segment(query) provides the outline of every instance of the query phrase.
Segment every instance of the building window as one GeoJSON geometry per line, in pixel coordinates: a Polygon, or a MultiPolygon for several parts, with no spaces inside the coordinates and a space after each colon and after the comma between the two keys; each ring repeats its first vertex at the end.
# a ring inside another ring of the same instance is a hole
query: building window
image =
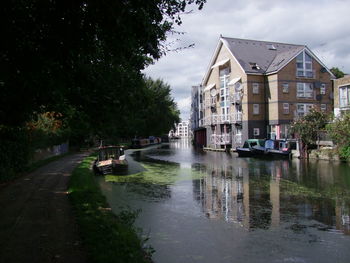
{"type": "Polygon", "coordinates": [[[260,134],[260,128],[254,128],[253,131],[253,135],[255,136],[259,136],[260,134]]]}
{"type": "Polygon", "coordinates": [[[227,101],[228,99],[229,93],[228,86],[230,74],[230,69],[229,67],[225,67],[227,68],[220,69],[220,101],[225,103],[223,104],[225,105],[229,102],[227,101]]]}
{"type": "Polygon", "coordinates": [[[326,84],[321,84],[320,89],[320,93],[321,95],[325,95],[326,93],[326,84]]]}
{"type": "Polygon", "coordinates": [[[253,90],[253,94],[259,94],[259,83],[254,83],[252,84],[253,90]]]}
{"type": "Polygon", "coordinates": [[[296,59],[296,66],[297,70],[296,75],[298,77],[313,78],[314,76],[314,74],[312,68],[312,60],[311,56],[304,51],[298,55],[296,59]]]}
{"type": "Polygon", "coordinates": [[[304,104],[298,103],[297,106],[297,115],[300,116],[304,116],[309,113],[309,111],[313,108],[313,104],[304,104]]]}
{"type": "Polygon", "coordinates": [[[219,72],[220,77],[229,75],[230,73],[230,67],[224,67],[226,68],[221,68],[219,72]]]}
{"type": "Polygon", "coordinates": [[[283,103],[283,114],[289,114],[289,103],[283,103]]]}
{"type": "Polygon", "coordinates": [[[325,104],[321,104],[320,107],[321,111],[326,111],[327,109],[327,105],[325,104]]]}
{"type": "Polygon", "coordinates": [[[350,105],[350,85],[345,86],[339,87],[339,101],[340,107],[349,107],[350,105]]]}
{"type": "Polygon", "coordinates": [[[287,139],[289,135],[289,131],[290,125],[288,124],[281,124],[280,127],[280,138],[283,139],[287,139]]]}
{"type": "Polygon", "coordinates": [[[311,83],[297,83],[297,97],[300,98],[312,98],[313,96],[313,84],[311,83]]]}
{"type": "Polygon", "coordinates": [[[283,93],[289,93],[289,84],[287,83],[283,83],[282,85],[282,89],[283,93]]]}
{"type": "Polygon", "coordinates": [[[259,113],[259,104],[253,104],[253,113],[254,115],[258,115],[259,113]]]}

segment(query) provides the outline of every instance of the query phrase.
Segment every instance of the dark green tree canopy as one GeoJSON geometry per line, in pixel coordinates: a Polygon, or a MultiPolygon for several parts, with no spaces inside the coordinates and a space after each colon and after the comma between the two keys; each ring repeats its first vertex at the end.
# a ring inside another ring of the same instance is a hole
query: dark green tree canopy
{"type": "Polygon", "coordinates": [[[27,120],[34,110],[38,110],[40,106],[55,107],[64,104],[71,104],[78,108],[94,101],[96,93],[107,96],[118,82],[119,88],[124,87],[126,81],[135,75],[154,59],[159,58],[163,53],[160,43],[166,39],[166,34],[171,30],[174,23],[181,24],[180,14],[185,11],[187,5],[194,4],[201,8],[206,0],[134,0],[130,1],[126,0],[45,0],[12,0],[1,3],[0,13],[1,32],[2,38],[0,52],[0,82],[2,93],[0,104],[0,122],[11,125],[18,125],[27,120]],[[79,102],[82,93],[84,98],[79,102]],[[84,101],[87,96],[89,101],[84,101]]]}
{"type": "Polygon", "coordinates": [[[344,77],[345,75],[345,73],[341,71],[338,67],[332,67],[330,70],[335,76],[337,79],[340,78],[344,77]]]}
{"type": "Polygon", "coordinates": [[[201,9],[206,0],[10,0],[1,2],[0,15],[0,32],[2,39],[0,43],[0,137],[2,148],[0,155],[0,181],[3,174],[20,171],[26,163],[32,136],[27,128],[29,122],[39,137],[48,131],[41,129],[39,119],[44,122],[63,123],[61,130],[50,130],[48,138],[54,138],[56,142],[62,139],[62,134],[70,139],[71,144],[81,145],[89,137],[102,137],[129,138],[137,133],[141,135],[157,135],[166,131],[178,120],[179,113],[175,104],[170,97],[170,86],[159,81],[145,80],[140,71],[164,54],[166,50],[164,44],[168,33],[172,31],[174,24],[181,25],[181,15],[190,4],[201,9]],[[49,118],[40,118],[50,113],[58,113],[49,118]],[[23,153],[23,158],[17,158],[18,149],[23,153]]]}

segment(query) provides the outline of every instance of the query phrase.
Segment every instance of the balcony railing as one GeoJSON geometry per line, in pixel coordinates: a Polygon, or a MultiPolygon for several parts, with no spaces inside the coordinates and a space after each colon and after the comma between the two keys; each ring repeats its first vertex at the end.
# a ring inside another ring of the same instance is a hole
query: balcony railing
{"type": "Polygon", "coordinates": [[[217,114],[213,114],[208,116],[204,119],[204,125],[212,125],[223,124],[234,123],[238,123],[242,122],[242,113],[240,112],[236,112],[228,115],[217,114]]]}
{"type": "Polygon", "coordinates": [[[215,145],[224,145],[231,144],[231,138],[230,134],[226,133],[224,134],[218,134],[220,135],[215,134],[211,135],[211,143],[215,145]]]}
{"type": "Polygon", "coordinates": [[[230,96],[230,102],[233,104],[240,104],[242,101],[242,93],[240,92],[236,93],[235,93],[230,96]]]}

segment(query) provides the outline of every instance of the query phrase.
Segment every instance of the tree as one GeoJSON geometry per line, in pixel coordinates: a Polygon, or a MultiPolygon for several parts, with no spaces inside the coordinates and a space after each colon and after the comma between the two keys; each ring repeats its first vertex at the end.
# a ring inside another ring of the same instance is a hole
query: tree
{"type": "Polygon", "coordinates": [[[291,126],[291,132],[295,134],[298,139],[300,155],[300,158],[308,158],[308,150],[311,144],[314,144],[318,138],[318,132],[322,129],[324,129],[329,119],[329,116],[322,112],[312,109],[307,115],[306,115],[294,121],[291,126]]]}
{"type": "Polygon", "coordinates": [[[38,1],[34,0],[18,1],[3,1],[0,10],[1,36],[7,41],[0,41],[0,83],[2,94],[0,101],[0,119],[2,124],[13,126],[21,125],[32,118],[33,112],[38,112],[44,105],[48,111],[56,111],[69,105],[73,106],[77,111],[92,109],[96,110],[89,119],[95,121],[96,117],[105,114],[105,109],[114,106],[123,108],[119,104],[116,97],[134,87],[129,83],[130,79],[136,77],[141,79],[140,70],[165,53],[162,47],[167,35],[172,29],[174,24],[181,24],[181,14],[189,4],[195,4],[201,9],[206,0],[177,0],[173,1],[163,0],[136,0],[130,1],[116,0],[38,1]]]}
{"type": "Polygon", "coordinates": [[[350,113],[348,113],[344,115],[343,114],[342,118],[336,118],[331,124],[327,125],[327,130],[329,133],[334,142],[337,144],[337,148],[339,153],[341,157],[345,159],[349,159],[350,157],[350,113]]]}
{"type": "MultiPolygon", "coordinates": [[[[146,93],[145,84],[141,70],[164,54],[164,43],[168,33],[172,31],[175,24],[181,25],[181,15],[188,5],[195,4],[200,10],[207,0],[134,0],[130,1],[122,0],[52,0],[48,1],[28,0],[9,0],[1,3],[0,13],[1,35],[4,41],[0,41],[0,140],[4,146],[18,143],[10,136],[12,130],[19,130],[19,134],[26,133],[25,124],[48,112],[54,112],[60,115],[71,134],[71,141],[80,145],[87,137],[95,136],[106,137],[110,136],[121,137],[130,135],[139,124],[146,128],[147,119],[142,118],[143,97],[146,93]],[[132,117],[135,123],[130,124],[132,117]]],[[[13,156],[9,145],[3,155],[13,156]]],[[[24,145],[21,141],[17,146],[24,145]]],[[[21,138],[27,138],[24,134],[21,138]]]]}
{"type": "Polygon", "coordinates": [[[345,73],[340,70],[340,69],[336,67],[332,67],[330,70],[335,76],[337,79],[340,78],[344,77],[345,75],[345,73]]]}

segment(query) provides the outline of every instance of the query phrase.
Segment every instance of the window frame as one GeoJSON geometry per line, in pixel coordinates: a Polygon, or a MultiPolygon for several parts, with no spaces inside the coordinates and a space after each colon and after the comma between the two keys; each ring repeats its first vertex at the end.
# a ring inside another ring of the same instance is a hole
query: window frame
{"type": "Polygon", "coordinates": [[[326,93],[326,84],[322,83],[320,87],[320,93],[321,95],[325,95],[326,93]]]}
{"type": "Polygon", "coordinates": [[[254,82],[253,84],[252,82],[252,94],[259,94],[260,93],[259,89],[260,91],[260,87],[259,83],[254,82]]]}
{"type": "Polygon", "coordinates": [[[282,92],[286,94],[287,93],[289,93],[289,83],[282,83],[282,92]]]}
{"type": "Polygon", "coordinates": [[[283,114],[287,114],[286,115],[290,113],[290,104],[288,103],[283,103],[282,106],[283,110],[283,114]]]}
{"type": "Polygon", "coordinates": [[[313,59],[311,55],[309,54],[304,50],[296,57],[296,77],[299,78],[315,78],[314,73],[312,65],[312,61],[313,59]]]}
{"type": "Polygon", "coordinates": [[[350,84],[347,85],[339,86],[339,107],[342,108],[350,107],[350,84]]]}
{"type": "Polygon", "coordinates": [[[304,116],[309,113],[310,109],[312,109],[314,106],[314,104],[310,103],[297,103],[296,107],[296,111],[297,115],[301,117],[304,116]],[[299,106],[303,106],[303,110],[301,111],[299,110],[299,106]]]}
{"type": "Polygon", "coordinates": [[[260,136],[260,128],[253,128],[253,136],[260,136]]]}
{"type": "Polygon", "coordinates": [[[320,110],[323,112],[327,111],[327,104],[320,104],[320,110]]]}
{"type": "Polygon", "coordinates": [[[303,98],[312,99],[314,96],[314,90],[313,83],[307,82],[297,82],[297,92],[296,94],[297,98],[303,98]],[[307,91],[307,86],[310,89],[308,90],[307,91]],[[306,95],[309,94],[309,96],[306,95]],[[300,95],[301,94],[303,95],[300,95]]]}
{"type": "Polygon", "coordinates": [[[253,115],[259,115],[260,113],[260,105],[258,104],[253,104],[253,115]]]}

